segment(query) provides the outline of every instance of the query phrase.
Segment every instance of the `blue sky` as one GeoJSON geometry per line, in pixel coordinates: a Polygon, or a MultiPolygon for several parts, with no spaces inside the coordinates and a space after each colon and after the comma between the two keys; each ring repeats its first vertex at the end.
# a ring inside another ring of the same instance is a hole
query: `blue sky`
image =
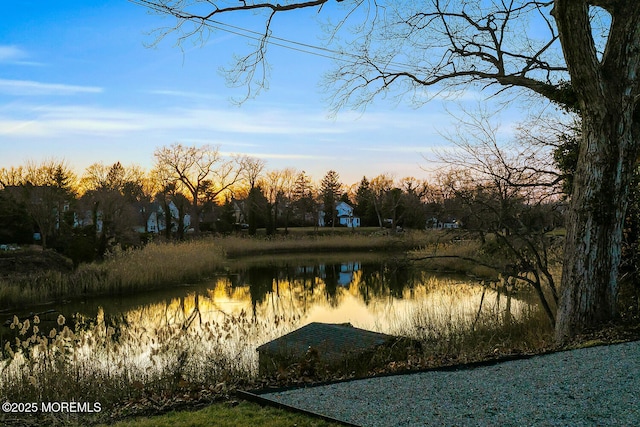
{"type": "MultiPolygon", "coordinates": [[[[18,166],[29,160],[65,159],[79,174],[93,162],[133,164],[151,168],[155,148],[174,143],[219,145],[222,152],[244,154],[264,158],[269,169],[291,167],[307,171],[317,181],[330,169],[336,170],[347,185],[356,182],[364,175],[370,177],[388,172],[399,178],[406,176],[426,177],[424,156],[445,143],[440,134],[456,124],[445,110],[446,104],[438,99],[416,110],[393,100],[378,99],[363,112],[344,110],[330,118],[328,103],[319,84],[324,72],[333,66],[330,60],[277,47],[270,48],[272,70],[268,91],[237,106],[230,99],[244,96],[246,88],[228,88],[218,70],[231,64],[234,53],[247,52],[247,39],[222,32],[212,34],[205,44],[186,42],[181,49],[175,46],[175,37],[169,37],[153,47],[147,47],[156,40],[151,31],[172,22],[124,0],[100,1],[66,1],[22,0],[0,2],[3,24],[0,28],[0,167],[18,166]]],[[[307,11],[290,20],[276,20],[273,25],[277,35],[318,44],[314,12],[307,11]]],[[[461,99],[476,99],[477,95],[470,92],[461,99]]]]}

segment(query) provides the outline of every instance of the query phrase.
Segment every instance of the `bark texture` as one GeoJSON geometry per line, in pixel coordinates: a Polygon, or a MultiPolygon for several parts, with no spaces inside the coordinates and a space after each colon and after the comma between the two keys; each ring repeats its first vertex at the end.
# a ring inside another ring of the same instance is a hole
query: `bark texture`
{"type": "Polygon", "coordinates": [[[638,146],[640,142],[638,100],[638,72],[640,68],[640,3],[623,1],[598,2],[594,1],[556,0],[554,12],[566,61],[578,99],[582,117],[583,132],[569,213],[561,289],[556,328],[556,339],[563,343],[581,331],[615,318],[617,313],[618,281],[623,226],[633,169],[637,166],[638,146]],[[602,6],[612,15],[612,24],[604,53],[598,58],[589,23],[589,6],[602,6]]]}

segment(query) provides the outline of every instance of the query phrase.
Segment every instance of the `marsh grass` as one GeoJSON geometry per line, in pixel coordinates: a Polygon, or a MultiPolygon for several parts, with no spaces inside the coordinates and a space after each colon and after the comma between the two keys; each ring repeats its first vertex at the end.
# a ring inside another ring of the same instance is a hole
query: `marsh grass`
{"type": "Polygon", "coordinates": [[[225,259],[221,247],[212,240],[195,240],[181,243],[156,243],[148,245],[141,249],[134,249],[112,253],[104,262],[80,265],[75,271],[68,273],[53,271],[46,271],[0,279],[0,307],[9,308],[24,304],[37,304],[66,298],[91,295],[130,293],[160,288],[182,283],[201,281],[223,267],[225,259]]]}
{"type": "Polygon", "coordinates": [[[112,252],[105,261],[80,265],[74,272],[41,271],[30,274],[0,278],[0,308],[13,308],[24,304],[34,305],[62,299],[94,295],[133,293],[187,283],[199,282],[224,269],[229,265],[229,258],[244,258],[270,254],[330,253],[354,251],[397,251],[419,246],[425,233],[395,233],[351,234],[345,232],[328,235],[307,235],[277,236],[269,239],[235,237],[198,239],[184,242],[152,243],[140,249],[112,252]]]}
{"type": "Polygon", "coordinates": [[[58,402],[63,401],[100,402],[104,416],[124,415],[150,409],[164,411],[188,402],[210,402],[225,398],[240,384],[246,386],[255,380],[257,365],[254,354],[257,339],[268,339],[277,333],[271,322],[251,320],[244,312],[236,316],[227,315],[223,321],[198,321],[196,316],[189,316],[177,322],[160,325],[150,331],[143,325],[114,326],[101,312],[96,320],[89,323],[76,319],[74,328],[67,325],[67,320],[61,314],[54,326],[44,326],[38,317],[22,320],[14,317],[11,327],[16,336],[5,343],[0,368],[0,399],[4,402],[58,402]]]}
{"type": "Polygon", "coordinates": [[[395,334],[410,338],[420,343],[420,355],[423,364],[437,366],[443,364],[467,363],[507,355],[537,353],[554,347],[553,329],[544,312],[536,305],[518,303],[512,295],[499,293],[487,288],[480,294],[476,293],[469,299],[472,288],[467,285],[456,284],[455,286],[441,287],[436,304],[419,304],[406,313],[392,328],[395,334]],[[467,308],[455,307],[452,301],[467,300],[467,308]]]}
{"type": "Polygon", "coordinates": [[[219,241],[221,246],[228,257],[240,257],[252,255],[287,253],[338,252],[361,251],[384,251],[412,249],[420,246],[425,238],[425,233],[420,232],[392,233],[385,231],[376,231],[369,233],[341,232],[333,234],[321,234],[317,235],[295,234],[284,236],[276,236],[262,239],[258,238],[228,237],[219,241]]]}

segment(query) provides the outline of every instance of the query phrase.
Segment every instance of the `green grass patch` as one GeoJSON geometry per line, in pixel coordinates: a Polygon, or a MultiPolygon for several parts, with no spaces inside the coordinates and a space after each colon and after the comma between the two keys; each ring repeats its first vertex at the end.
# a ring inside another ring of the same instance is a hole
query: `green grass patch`
{"type": "Polygon", "coordinates": [[[248,402],[240,402],[236,407],[226,403],[215,404],[201,410],[190,412],[186,411],[174,412],[160,416],[137,418],[112,424],[115,427],[208,427],[214,425],[218,427],[290,427],[294,426],[303,427],[331,427],[340,425],[305,415],[248,402]]]}

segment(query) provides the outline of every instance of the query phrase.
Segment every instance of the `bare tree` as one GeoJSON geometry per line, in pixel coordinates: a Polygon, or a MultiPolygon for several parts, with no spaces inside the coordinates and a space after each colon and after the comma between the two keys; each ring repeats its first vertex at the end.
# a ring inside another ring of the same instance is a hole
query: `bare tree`
{"type": "Polygon", "coordinates": [[[163,168],[155,167],[150,174],[156,190],[154,194],[154,201],[159,204],[162,211],[161,213],[156,213],[158,220],[158,232],[163,228],[164,237],[168,240],[172,237],[172,233],[175,227],[177,239],[184,237],[185,217],[189,212],[191,204],[183,193],[171,172],[163,168]]]}
{"type": "Polygon", "coordinates": [[[522,88],[562,106],[579,111],[582,122],[582,139],[571,199],[556,336],[559,341],[565,341],[583,329],[614,318],[617,314],[618,274],[623,227],[629,188],[640,145],[640,2],[625,0],[439,0],[350,0],[302,0],[279,3],[246,1],[234,4],[209,0],[132,0],[162,14],[174,16],[177,23],[162,34],[177,30],[180,41],[210,29],[210,25],[240,13],[264,13],[264,29],[254,52],[239,58],[236,81],[264,82],[265,61],[275,15],[303,8],[314,8],[319,10],[339,2],[344,16],[329,29],[334,33],[357,28],[345,43],[350,49],[334,48],[326,51],[338,61],[337,70],[327,77],[337,90],[332,104],[337,108],[347,105],[365,105],[377,95],[395,89],[412,92],[416,102],[424,102],[423,89],[431,89],[433,94],[444,90],[461,89],[477,83],[496,92],[511,88],[522,88]],[[358,25],[346,25],[358,18],[358,25]]]}
{"type": "Polygon", "coordinates": [[[167,147],[162,147],[156,150],[154,154],[156,161],[156,168],[164,170],[166,175],[172,177],[175,182],[181,184],[191,197],[191,222],[197,234],[200,228],[199,219],[202,204],[205,200],[214,201],[223,193],[229,189],[240,180],[243,167],[243,161],[237,158],[225,160],[219,151],[219,147],[204,145],[200,147],[192,146],[186,146],[177,143],[167,147]]]}
{"type": "Polygon", "coordinates": [[[247,183],[249,187],[249,190],[253,189],[256,185],[266,166],[266,162],[262,159],[247,157],[244,161],[243,174],[243,178],[247,183]]]}
{"type": "Polygon", "coordinates": [[[260,185],[267,201],[267,234],[274,234],[277,229],[277,221],[284,209],[285,216],[288,216],[296,173],[294,169],[290,168],[284,168],[286,169],[269,171],[261,181],[260,185]]]}
{"type": "Polygon", "coordinates": [[[133,195],[142,184],[144,173],[138,166],[123,166],[119,161],[110,166],[99,162],[88,166],[80,180],[80,185],[82,193],[81,203],[86,205],[91,214],[91,221],[98,236],[97,256],[102,257],[112,243],[137,243],[139,236],[134,232],[135,226],[139,221],[139,217],[133,195]]]}
{"type": "Polygon", "coordinates": [[[531,133],[516,136],[517,144],[502,142],[499,136],[498,127],[490,121],[490,117],[480,113],[467,115],[455,133],[448,137],[457,149],[439,155],[439,162],[447,165],[441,172],[441,181],[448,189],[449,196],[462,201],[464,229],[478,235],[482,244],[478,259],[464,258],[499,271],[504,282],[519,281],[531,285],[552,324],[556,323],[556,310],[559,296],[556,281],[552,272],[558,261],[557,238],[547,233],[555,226],[555,211],[560,204],[561,174],[551,165],[553,144],[540,145],[537,138],[530,138],[531,133]]]}
{"type": "Polygon", "coordinates": [[[0,188],[5,189],[3,188],[17,186],[22,185],[23,181],[24,171],[22,166],[14,167],[8,168],[0,168],[0,188]]]}
{"type": "Polygon", "coordinates": [[[297,175],[297,171],[293,168],[286,168],[281,171],[280,208],[284,216],[285,233],[287,233],[291,213],[293,209],[294,197],[297,175]]]}
{"type": "Polygon", "coordinates": [[[402,211],[398,219],[404,226],[410,228],[421,229],[425,227],[427,218],[425,206],[428,201],[428,197],[432,190],[426,180],[419,180],[414,177],[403,177],[398,184],[402,192],[402,200],[401,198],[402,211]]]}

